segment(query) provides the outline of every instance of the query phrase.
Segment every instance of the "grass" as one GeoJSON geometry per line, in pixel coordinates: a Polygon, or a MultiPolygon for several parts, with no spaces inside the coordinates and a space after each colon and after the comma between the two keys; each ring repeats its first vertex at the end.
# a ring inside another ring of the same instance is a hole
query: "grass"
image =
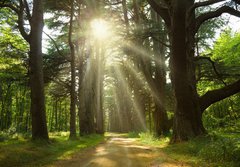
{"type": "Polygon", "coordinates": [[[82,150],[89,147],[93,147],[104,140],[104,137],[99,135],[91,135],[80,138],[76,140],[68,140],[68,134],[66,133],[50,134],[50,144],[43,141],[36,141],[34,142],[28,139],[25,139],[21,137],[4,141],[5,142],[0,142],[0,166],[8,167],[19,166],[17,167],[24,166],[42,166],[53,163],[53,161],[70,158],[73,154],[82,150]]]}
{"type": "MultiPolygon", "coordinates": [[[[153,147],[160,153],[161,153],[157,161],[159,162],[176,162],[176,164],[187,164],[190,166],[218,167],[240,167],[240,133],[230,134],[222,133],[214,133],[207,136],[195,138],[189,141],[176,144],[169,144],[170,137],[163,137],[158,139],[149,133],[139,133],[133,132],[128,134],[114,134],[115,136],[124,137],[137,138],[140,143],[144,145],[148,145],[153,147]]],[[[104,137],[99,135],[92,135],[79,138],[76,140],[68,140],[68,133],[61,132],[63,133],[55,133],[50,135],[50,144],[42,141],[37,141],[33,142],[27,138],[15,135],[14,138],[9,138],[0,142],[0,166],[9,167],[34,166],[42,166],[50,164],[57,160],[62,160],[71,158],[76,153],[86,148],[94,146],[103,141],[104,141],[104,137]]],[[[110,133],[106,133],[106,138],[107,138],[113,135],[110,133]]]]}
{"type": "Polygon", "coordinates": [[[148,133],[141,133],[139,141],[144,144],[155,147],[158,151],[164,153],[167,157],[159,157],[159,162],[169,161],[169,158],[180,163],[187,164],[191,166],[195,166],[197,167],[201,166],[208,167],[240,167],[240,135],[231,136],[224,134],[218,134],[214,136],[209,135],[207,136],[195,138],[189,141],[176,144],[169,144],[170,138],[168,137],[164,137],[157,139],[152,135],[148,133]]]}

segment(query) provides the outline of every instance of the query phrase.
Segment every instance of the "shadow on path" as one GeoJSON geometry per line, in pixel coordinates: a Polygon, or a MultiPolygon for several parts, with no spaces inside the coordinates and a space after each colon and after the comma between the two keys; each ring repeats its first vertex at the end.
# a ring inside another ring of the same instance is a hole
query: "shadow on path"
{"type": "Polygon", "coordinates": [[[58,161],[54,164],[49,166],[74,167],[169,167],[184,166],[178,164],[172,160],[168,159],[168,157],[162,153],[158,149],[158,151],[150,147],[144,146],[137,143],[135,138],[128,138],[121,136],[112,135],[107,142],[100,144],[96,148],[89,149],[84,152],[76,154],[70,159],[62,160],[58,161]],[[162,156],[163,158],[158,159],[162,156]]]}

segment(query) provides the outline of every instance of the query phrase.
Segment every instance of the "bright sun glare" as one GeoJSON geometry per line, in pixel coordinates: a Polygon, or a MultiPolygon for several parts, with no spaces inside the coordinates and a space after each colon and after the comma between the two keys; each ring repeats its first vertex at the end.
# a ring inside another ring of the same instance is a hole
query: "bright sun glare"
{"type": "Polygon", "coordinates": [[[109,23],[102,19],[95,19],[91,22],[91,26],[92,32],[94,37],[98,39],[105,39],[111,35],[109,23]]]}

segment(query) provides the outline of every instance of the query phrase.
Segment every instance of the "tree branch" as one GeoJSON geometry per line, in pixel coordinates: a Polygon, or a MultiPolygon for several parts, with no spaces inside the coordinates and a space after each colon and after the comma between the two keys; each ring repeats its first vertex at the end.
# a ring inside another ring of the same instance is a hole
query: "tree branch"
{"type": "Polygon", "coordinates": [[[1,3],[0,4],[0,8],[8,8],[15,12],[17,14],[18,18],[17,22],[18,24],[18,28],[23,38],[28,42],[29,42],[29,36],[26,32],[24,26],[23,15],[24,7],[22,3],[22,1],[20,1],[20,4],[19,9],[11,3],[4,3],[5,1],[1,3]]]}
{"type": "Polygon", "coordinates": [[[170,16],[168,12],[168,8],[164,7],[159,4],[154,0],[147,0],[150,5],[154,10],[155,12],[161,16],[168,28],[169,26],[170,28],[171,22],[170,16]]]}
{"type": "Polygon", "coordinates": [[[44,31],[43,32],[53,43],[59,55],[64,57],[64,56],[61,52],[55,40],[48,34],[44,31]]]}
{"type": "Polygon", "coordinates": [[[24,5],[22,1],[20,1],[20,5],[19,7],[20,9],[18,13],[17,12],[18,18],[18,22],[17,20],[18,26],[18,28],[23,38],[29,43],[30,43],[30,38],[29,34],[25,31],[24,24],[24,15],[23,17],[24,13],[24,5]]]}
{"type": "Polygon", "coordinates": [[[223,6],[221,7],[215,11],[210,12],[203,14],[196,18],[196,27],[195,31],[197,32],[201,25],[203,23],[208,20],[219,16],[223,14],[223,13],[227,13],[233,15],[237,17],[240,17],[240,12],[228,6],[223,6]]]}
{"type": "Polygon", "coordinates": [[[239,80],[234,83],[230,85],[226,86],[222,88],[210,91],[207,92],[207,93],[200,97],[200,107],[202,112],[207,108],[214,103],[224,99],[235,94],[240,92],[240,80],[239,80]]]}
{"type": "Polygon", "coordinates": [[[226,86],[227,85],[224,80],[223,80],[221,75],[217,70],[216,65],[215,67],[215,63],[210,57],[206,57],[200,56],[195,58],[197,59],[195,60],[206,60],[210,62],[212,66],[215,73],[220,81],[226,86]]]}
{"type": "Polygon", "coordinates": [[[31,19],[31,15],[29,7],[27,0],[24,0],[24,4],[26,9],[26,14],[29,21],[30,23],[31,19]]]}
{"type": "Polygon", "coordinates": [[[201,7],[212,5],[216,3],[222,2],[223,1],[227,1],[225,0],[209,0],[207,1],[200,2],[194,3],[194,5],[189,9],[189,13],[193,12],[196,8],[201,7]]]}

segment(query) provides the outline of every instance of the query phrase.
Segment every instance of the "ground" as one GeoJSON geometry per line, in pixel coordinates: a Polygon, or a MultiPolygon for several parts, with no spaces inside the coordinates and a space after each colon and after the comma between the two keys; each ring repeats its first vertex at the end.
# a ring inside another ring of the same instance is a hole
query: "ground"
{"type": "Polygon", "coordinates": [[[85,151],[74,154],[71,158],[57,161],[49,166],[50,167],[109,167],[170,167],[185,166],[189,166],[179,162],[178,162],[170,158],[162,152],[156,147],[151,146],[146,146],[138,142],[136,138],[127,138],[123,136],[115,134],[111,134],[106,142],[102,143],[97,146],[93,148],[87,149],[85,151]]]}

